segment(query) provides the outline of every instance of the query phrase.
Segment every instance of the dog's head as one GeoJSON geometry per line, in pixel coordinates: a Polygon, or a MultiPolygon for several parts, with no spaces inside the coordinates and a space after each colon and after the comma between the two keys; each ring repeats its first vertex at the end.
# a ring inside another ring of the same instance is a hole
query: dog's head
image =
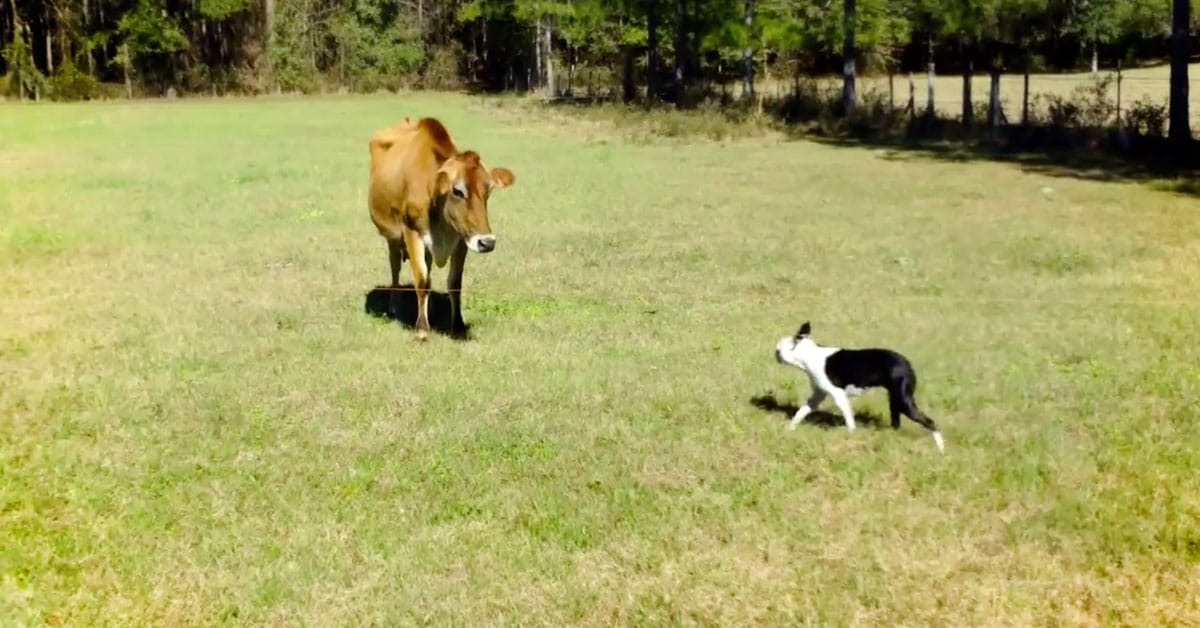
{"type": "Polygon", "coordinates": [[[806,321],[793,336],[780,338],[776,345],[775,354],[777,362],[788,364],[804,369],[805,367],[803,357],[812,347],[814,343],[810,337],[811,328],[810,323],[806,321]]]}

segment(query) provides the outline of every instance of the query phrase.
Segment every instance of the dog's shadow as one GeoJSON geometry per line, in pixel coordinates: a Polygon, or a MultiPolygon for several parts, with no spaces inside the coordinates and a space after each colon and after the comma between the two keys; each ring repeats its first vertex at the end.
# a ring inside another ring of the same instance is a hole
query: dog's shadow
{"type": "MultiPolygon", "coordinates": [[[[368,292],[365,298],[364,309],[367,314],[396,321],[410,329],[414,329],[418,313],[416,293],[412,285],[403,284],[397,287],[378,286],[368,292]]],[[[464,329],[454,330],[453,325],[450,299],[448,294],[430,290],[428,294],[428,308],[427,313],[431,330],[456,340],[471,340],[470,326],[466,325],[464,329]]]]}
{"type": "MultiPolygon", "coordinates": [[[[773,393],[769,393],[750,398],[751,404],[761,410],[782,414],[785,420],[790,420],[800,406],[793,403],[781,403],[773,393]]],[[[805,417],[803,424],[812,424],[825,429],[845,428],[845,421],[839,412],[829,412],[818,408],[805,417]]],[[[855,424],[868,426],[877,429],[884,428],[886,423],[883,418],[871,412],[854,411],[855,424]]],[[[827,399],[824,403],[833,403],[827,399]]]]}

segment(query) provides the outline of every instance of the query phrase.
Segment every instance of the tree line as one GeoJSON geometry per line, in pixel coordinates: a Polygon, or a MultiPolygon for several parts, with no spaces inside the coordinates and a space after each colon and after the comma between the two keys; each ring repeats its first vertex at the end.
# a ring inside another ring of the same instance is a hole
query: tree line
{"type": "Polygon", "coordinates": [[[959,71],[963,73],[1071,69],[1121,61],[1129,65],[1168,57],[1187,63],[1194,0],[0,0],[0,74],[7,76],[6,92],[17,97],[88,98],[115,84],[129,96],[167,92],[206,93],[469,87],[490,91],[539,89],[555,95],[602,88],[625,100],[645,99],[680,103],[736,81],[752,96],[756,77],[798,78],[806,74],[840,72],[845,76],[845,109],[854,107],[854,76],[864,71],[959,71]]]}

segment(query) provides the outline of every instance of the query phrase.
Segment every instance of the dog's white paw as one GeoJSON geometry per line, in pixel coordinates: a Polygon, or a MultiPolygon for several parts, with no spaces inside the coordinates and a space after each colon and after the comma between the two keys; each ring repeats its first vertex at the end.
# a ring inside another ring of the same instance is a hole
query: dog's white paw
{"type": "Polygon", "coordinates": [[[942,435],[938,432],[934,431],[932,435],[936,445],[940,453],[944,453],[944,441],[942,435]]]}
{"type": "Polygon", "coordinates": [[[787,424],[786,429],[790,431],[794,431],[798,426],[799,422],[795,421],[791,421],[787,424]]]}

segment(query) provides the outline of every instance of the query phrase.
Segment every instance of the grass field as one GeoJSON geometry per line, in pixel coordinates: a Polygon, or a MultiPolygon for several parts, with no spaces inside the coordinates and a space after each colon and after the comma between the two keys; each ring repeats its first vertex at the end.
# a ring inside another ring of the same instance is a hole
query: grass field
{"type": "Polygon", "coordinates": [[[783,141],[772,136],[725,142],[626,142],[606,127],[458,96],[419,96],[0,106],[0,616],[4,625],[403,625],[416,624],[1183,625],[1200,623],[1200,212],[1200,201],[1145,185],[1052,178],[1000,163],[924,161],[912,154],[783,141]],[[473,339],[414,342],[411,329],[364,313],[364,295],[388,279],[386,249],[367,217],[366,137],[404,115],[439,115],[463,145],[516,172],[517,184],[491,198],[497,252],[468,258],[464,304],[473,339]],[[805,320],[824,344],[893,346],[911,356],[921,377],[917,397],[947,436],[944,457],[916,424],[886,427],[886,397],[876,391],[855,401],[862,427],[851,435],[828,413],[789,433],[785,414],[809,392],[797,372],[773,363],[773,345],[805,320]]]}

